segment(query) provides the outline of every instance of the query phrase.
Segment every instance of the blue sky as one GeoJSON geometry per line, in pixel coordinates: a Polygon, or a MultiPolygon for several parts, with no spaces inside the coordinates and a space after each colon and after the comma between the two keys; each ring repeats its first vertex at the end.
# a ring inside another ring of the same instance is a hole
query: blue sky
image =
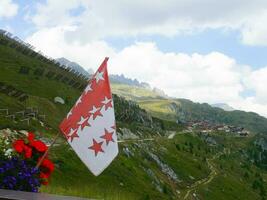
{"type": "Polygon", "coordinates": [[[201,1],[189,0],[176,0],[164,1],[156,0],[114,1],[94,0],[90,1],[84,0],[30,0],[26,1],[12,0],[2,0],[0,4],[0,28],[9,30],[15,35],[34,45],[37,49],[54,58],[65,57],[80,64],[84,67],[96,69],[98,65],[105,56],[110,56],[110,69],[111,73],[121,74],[147,82],[153,87],[161,88],[170,96],[190,99],[198,102],[219,103],[224,102],[236,108],[249,111],[254,111],[267,116],[267,92],[265,88],[267,84],[267,28],[263,25],[267,24],[267,3],[260,0],[251,1],[247,0],[221,1],[205,0],[201,1]]]}
{"type": "Polygon", "coordinates": [[[17,1],[17,0],[13,2],[16,2],[19,7],[17,13],[17,14],[10,18],[4,18],[0,19],[0,22],[1,28],[7,29],[5,28],[10,28],[12,33],[17,36],[21,38],[21,39],[25,39],[28,35],[32,34],[36,29],[34,25],[30,20],[26,19],[26,16],[31,13],[34,13],[35,11],[36,4],[33,2],[39,2],[38,0],[36,1],[31,0],[25,1],[17,1]]]}

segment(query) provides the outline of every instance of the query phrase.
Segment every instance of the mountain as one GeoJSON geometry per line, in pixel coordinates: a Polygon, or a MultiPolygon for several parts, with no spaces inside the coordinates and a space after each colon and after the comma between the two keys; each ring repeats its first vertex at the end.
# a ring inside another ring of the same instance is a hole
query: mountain
{"type": "Polygon", "coordinates": [[[119,84],[121,85],[113,85],[113,92],[128,99],[136,101],[140,106],[148,111],[154,116],[162,119],[181,122],[186,123],[194,121],[207,121],[213,124],[224,124],[244,127],[245,128],[254,133],[262,133],[267,134],[267,119],[264,117],[252,112],[248,112],[235,110],[231,111],[226,111],[220,108],[214,107],[206,103],[196,103],[187,99],[183,99],[163,97],[152,91],[144,88],[132,88],[126,85],[119,84]]]}
{"type": "Polygon", "coordinates": [[[132,86],[141,87],[149,89],[151,88],[149,84],[144,82],[140,82],[136,79],[133,79],[125,77],[123,74],[119,75],[117,75],[111,74],[110,76],[110,80],[111,82],[124,84],[132,86]]]}
{"type": "Polygon", "coordinates": [[[86,76],[87,77],[88,77],[92,74],[94,73],[92,69],[90,69],[87,71],[81,66],[75,62],[72,62],[67,59],[63,57],[61,58],[56,59],[56,61],[57,61],[62,65],[66,65],[64,66],[69,67],[86,76]]]}
{"type": "MultiPolygon", "coordinates": [[[[106,170],[98,177],[92,175],[66,142],[65,136],[59,137],[56,143],[51,149],[49,155],[55,164],[55,169],[48,186],[41,187],[41,192],[88,198],[93,199],[122,200],[126,199],[131,200],[162,200],[190,199],[211,200],[215,199],[222,200],[227,199],[231,200],[240,199],[248,200],[253,199],[258,200],[266,198],[267,185],[265,181],[267,177],[266,164],[266,138],[259,134],[252,134],[247,137],[241,137],[222,132],[212,132],[203,134],[198,130],[189,131],[186,124],[176,124],[177,119],[188,121],[193,120],[212,120],[224,123],[233,123],[244,124],[252,129],[264,130],[266,126],[266,119],[254,113],[249,113],[238,111],[227,112],[218,108],[214,108],[207,104],[199,104],[183,99],[173,99],[159,96],[154,90],[120,83],[112,83],[117,132],[120,142],[118,156],[106,170]]],[[[5,34],[0,34],[0,129],[8,128],[16,130],[23,130],[34,131],[37,137],[49,144],[58,132],[58,125],[76,101],[87,84],[87,79],[72,71],[62,67],[53,60],[31,49],[26,45],[5,34]],[[61,104],[54,101],[55,97],[63,98],[65,104],[61,104]]],[[[6,130],[0,130],[0,135],[6,134],[6,130]]]]}
{"type": "Polygon", "coordinates": [[[159,95],[160,96],[166,98],[168,98],[168,95],[161,89],[154,87],[152,91],[159,95]]]}
{"type": "Polygon", "coordinates": [[[211,104],[212,107],[224,109],[222,110],[226,111],[232,111],[236,110],[227,104],[223,103],[218,103],[216,104],[211,104]]]}

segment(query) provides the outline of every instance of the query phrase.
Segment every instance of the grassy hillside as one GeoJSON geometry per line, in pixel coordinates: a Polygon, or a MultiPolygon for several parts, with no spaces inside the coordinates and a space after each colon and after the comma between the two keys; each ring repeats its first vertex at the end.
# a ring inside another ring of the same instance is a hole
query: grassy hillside
{"type": "MultiPolygon", "coordinates": [[[[68,145],[63,137],[58,140],[56,145],[51,151],[52,158],[56,165],[56,169],[52,177],[50,185],[42,188],[42,192],[92,198],[120,200],[125,199],[212,199],[264,199],[267,187],[266,183],[267,175],[265,167],[267,161],[260,156],[265,150],[264,142],[255,142],[263,140],[261,135],[242,138],[234,137],[221,133],[214,132],[207,135],[201,135],[196,132],[186,133],[183,129],[184,127],[175,123],[179,114],[179,106],[181,106],[186,117],[197,118],[213,116],[212,111],[205,107],[181,100],[165,99],[150,91],[140,88],[131,87],[119,84],[112,84],[113,92],[126,98],[114,95],[118,132],[123,135],[123,130],[129,131],[138,136],[139,140],[125,140],[119,144],[120,152],[118,156],[107,170],[98,177],[94,177],[83,164],[68,145]],[[211,140],[216,142],[210,143],[211,140]]],[[[0,128],[7,128],[33,130],[39,133],[42,139],[47,140],[56,134],[58,125],[80,94],[86,82],[83,78],[69,71],[63,70],[54,64],[8,38],[0,36],[0,128]],[[67,104],[62,105],[54,102],[55,96],[61,96],[67,104]],[[29,125],[24,119],[30,118],[29,125]]]]}

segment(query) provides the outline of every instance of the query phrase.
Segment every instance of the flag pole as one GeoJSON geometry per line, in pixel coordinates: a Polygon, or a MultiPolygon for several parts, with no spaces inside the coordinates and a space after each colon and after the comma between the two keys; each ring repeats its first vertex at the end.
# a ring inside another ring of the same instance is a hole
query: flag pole
{"type": "Polygon", "coordinates": [[[35,168],[38,169],[42,163],[46,156],[47,156],[50,149],[55,143],[58,138],[60,134],[60,132],[58,132],[56,136],[54,138],[52,142],[46,151],[38,162],[35,168]]]}

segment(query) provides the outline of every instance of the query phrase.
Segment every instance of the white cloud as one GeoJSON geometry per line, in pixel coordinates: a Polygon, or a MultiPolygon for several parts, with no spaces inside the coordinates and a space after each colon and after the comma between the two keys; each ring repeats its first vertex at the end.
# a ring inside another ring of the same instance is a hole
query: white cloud
{"type": "Polygon", "coordinates": [[[0,19],[3,18],[7,18],[12,17],[16,15],[18,10],[18,5],[12,2],[14,1],[11,0],[0,0],[0,19]]]}
{"type": "Polygon", "coordinates": [[[61,0],[47,0],[46,4],[38,4],[36,13],[33,17],[33,21],[39,29],[61,25],[62,26],[78,25],[78,28],[68,33],[68,37],[71,41],[73,34],[83,42],[90,40],[104,38],[110,36],[131,36],[143,34],[157,34],[169,36],[189,32],[191,33],[203,30],[207,28],[220,28],[240,30],[243,42],[251,45],[267,45],[267,30],[266,26],[267,18],[267,1],[263,0],[227,0],[223,1],[205,0],[200,1],[190,0],[169,0],[165,1],[157,0],[137,0],[133,1],[115,0],[111,1],[97,0],[88,1],[84,0],[71,0],[67,1],[61,0]],[[71,10],[79,8],[81,6],[86,10],[77,16],[71,16],[71,10]]]}
{"type": "Polygon", "coordinates": [[[157,0],[135,1],[113,0],[115,1],[94,0],[90,1],[86,0],[48,0],[42,4],[38,3],[36,13],[32,16],[32,22],[36,25],[37,31],[26,40],[31,43],[52,57],[65,57],[82,65],[87,68],[96,68],[105,56],[110,56],[109,69],[111,73],[121,74],[147,82],[166,91],[169,95],[182,98],[187,98],[199,102],[217,103],[223,102],[242,110],[257,112],[267,117],[267,95],[265,87],[267,83],[267,67],[255,70],[248,66],[240,65],[232,58],[218,52],[211,52],[205,55],[195,53],[191,55],[181,53],[163,52],[153,43],[146,43],[138,42],[118,51],[107,44],[103,39],[113,36],[127,37],[146,34],[151,35],[157,34],[170,36],[182,33],[190,34],[210,28],[214,29],[218,28],[240,30],[242,42],[249,45],[267,45],[267,29],[265,25],[267,21],[267,1],[263,0],[229,0],[223,1],[205,0],[201,1],[189,0],[173,0],[163,1],[157,0]],[[248,97],[241,96],[251,90],[254,94],[248,97]],[[74,16],[72,10],[77,11],[74,16]]]}
{"type": "Polygon", "coordinates": [[[262,103],[257,103],[257,101],[255,97],[247,97],[249,98],[245,98],[237,102],[234,102],[229,105],[233,106],[236,109],[242,110],[255,112],[263,116],[267,117],[267,106],[266,102],[262,103]]]}
{"type": "Polygon", "coordinates": [[[267,9],[264,9],[264,12],[262,13],[257,14],[247,19],[246,23],[243,24],[242,31],[242,39],[245,44],[252,45],[266,46],[267,44],[267,25],[266,27],[267,19],[267,9]]]}
{"type": "Polygon", "coordinates": [[[247,88],[255,91],[254,99],[252,99],[254,102],[259,103],[267,103],[267,88],[266,90],[267,82],[267,67],[253,71],[247,78],[246,76],[245,83],[247,88]]]}
{"type": "Polygon", "coordinates": [[[75,30],[75,27],[67,26],[61,26],[63,27],[58,27],[46,29],[42,29],[42,30],[35,33],[30,37],[25,40],[29,42],[47,55],[54,58],[65,57],[75,62],[79,63],[86,68],[93,68],[99,64],[103,58],[107,55],[114,55],[114,50],[103,41],[92,41],[88,43],[81,44],[80,42],[75,41],[71,42],[67,41],[65,35],[66,31],[75,30]]]}
{"type": "Polygon", "coordinates": [[[36,15],[32,16],[32,20],[38,28],[45,28],[52,27],[60,25],[66,26],[67,25],[73,25],[77,20],[77,19],[69,14],[69,11],[73,9],[77,8],[81,5],[82,1],[78,0],[67,0],[69,1],[61,0],[46,0],[48,1],[44,4],[40,3],[37,3],[36,8],[36,15]]]}
{"type": "Polygon", "coordinates": [[[99,40],[84,43],[74,40],[70,42],[65,34],[69,31],[75,31],[77,27],[69,26],[60,27],[45,29],[37,32],[26,40],[40,49],[45,53],[54,57],[59,57],[63,56],[71,60],[79,63],[86,68],[92,68],[96,69],[105,56],[110,56],[109,67],[110,73],[120,74],[122,73],[129,77],[139,79],[164,90],[170,95],[180,98],[187,98],[199,102],[217,103],[222,102],[227,103],[232,106],[239,109],[256,112],[267,117],[267,95],[265,87],[267,84],[267,67],[257,70],[253,70],[248,66],[239,65],[234,59],[218,52],[212,52],[206,55],[196,54],[191,55],[180,53],[167,53],[160,51],[154,43],[146,43],[138,42],[123,49],[118,51],[109,46],[106,42],[99,40]],[[253,90],[256,94],[248,98],[240,95],[248,90],[253,90]]]}
{"type": "Polygon", "coordinates": [[[127,76],[136,78],[148,82],[152,85],[163,89],[171,96],[187,98],[200,102],[208,102],[210,103],[235,101],[239,99],[239,94],[243,88],[241,81],[242,71],[237,69],[241,67],[237,65],[234,60],[216,51],[206,55],[195,54],[191,55],[170,53],[163,53],[152,43],[138,43],[117,53],[110,63],[110,68],[113,73],[123,73],[127,76]]]}

